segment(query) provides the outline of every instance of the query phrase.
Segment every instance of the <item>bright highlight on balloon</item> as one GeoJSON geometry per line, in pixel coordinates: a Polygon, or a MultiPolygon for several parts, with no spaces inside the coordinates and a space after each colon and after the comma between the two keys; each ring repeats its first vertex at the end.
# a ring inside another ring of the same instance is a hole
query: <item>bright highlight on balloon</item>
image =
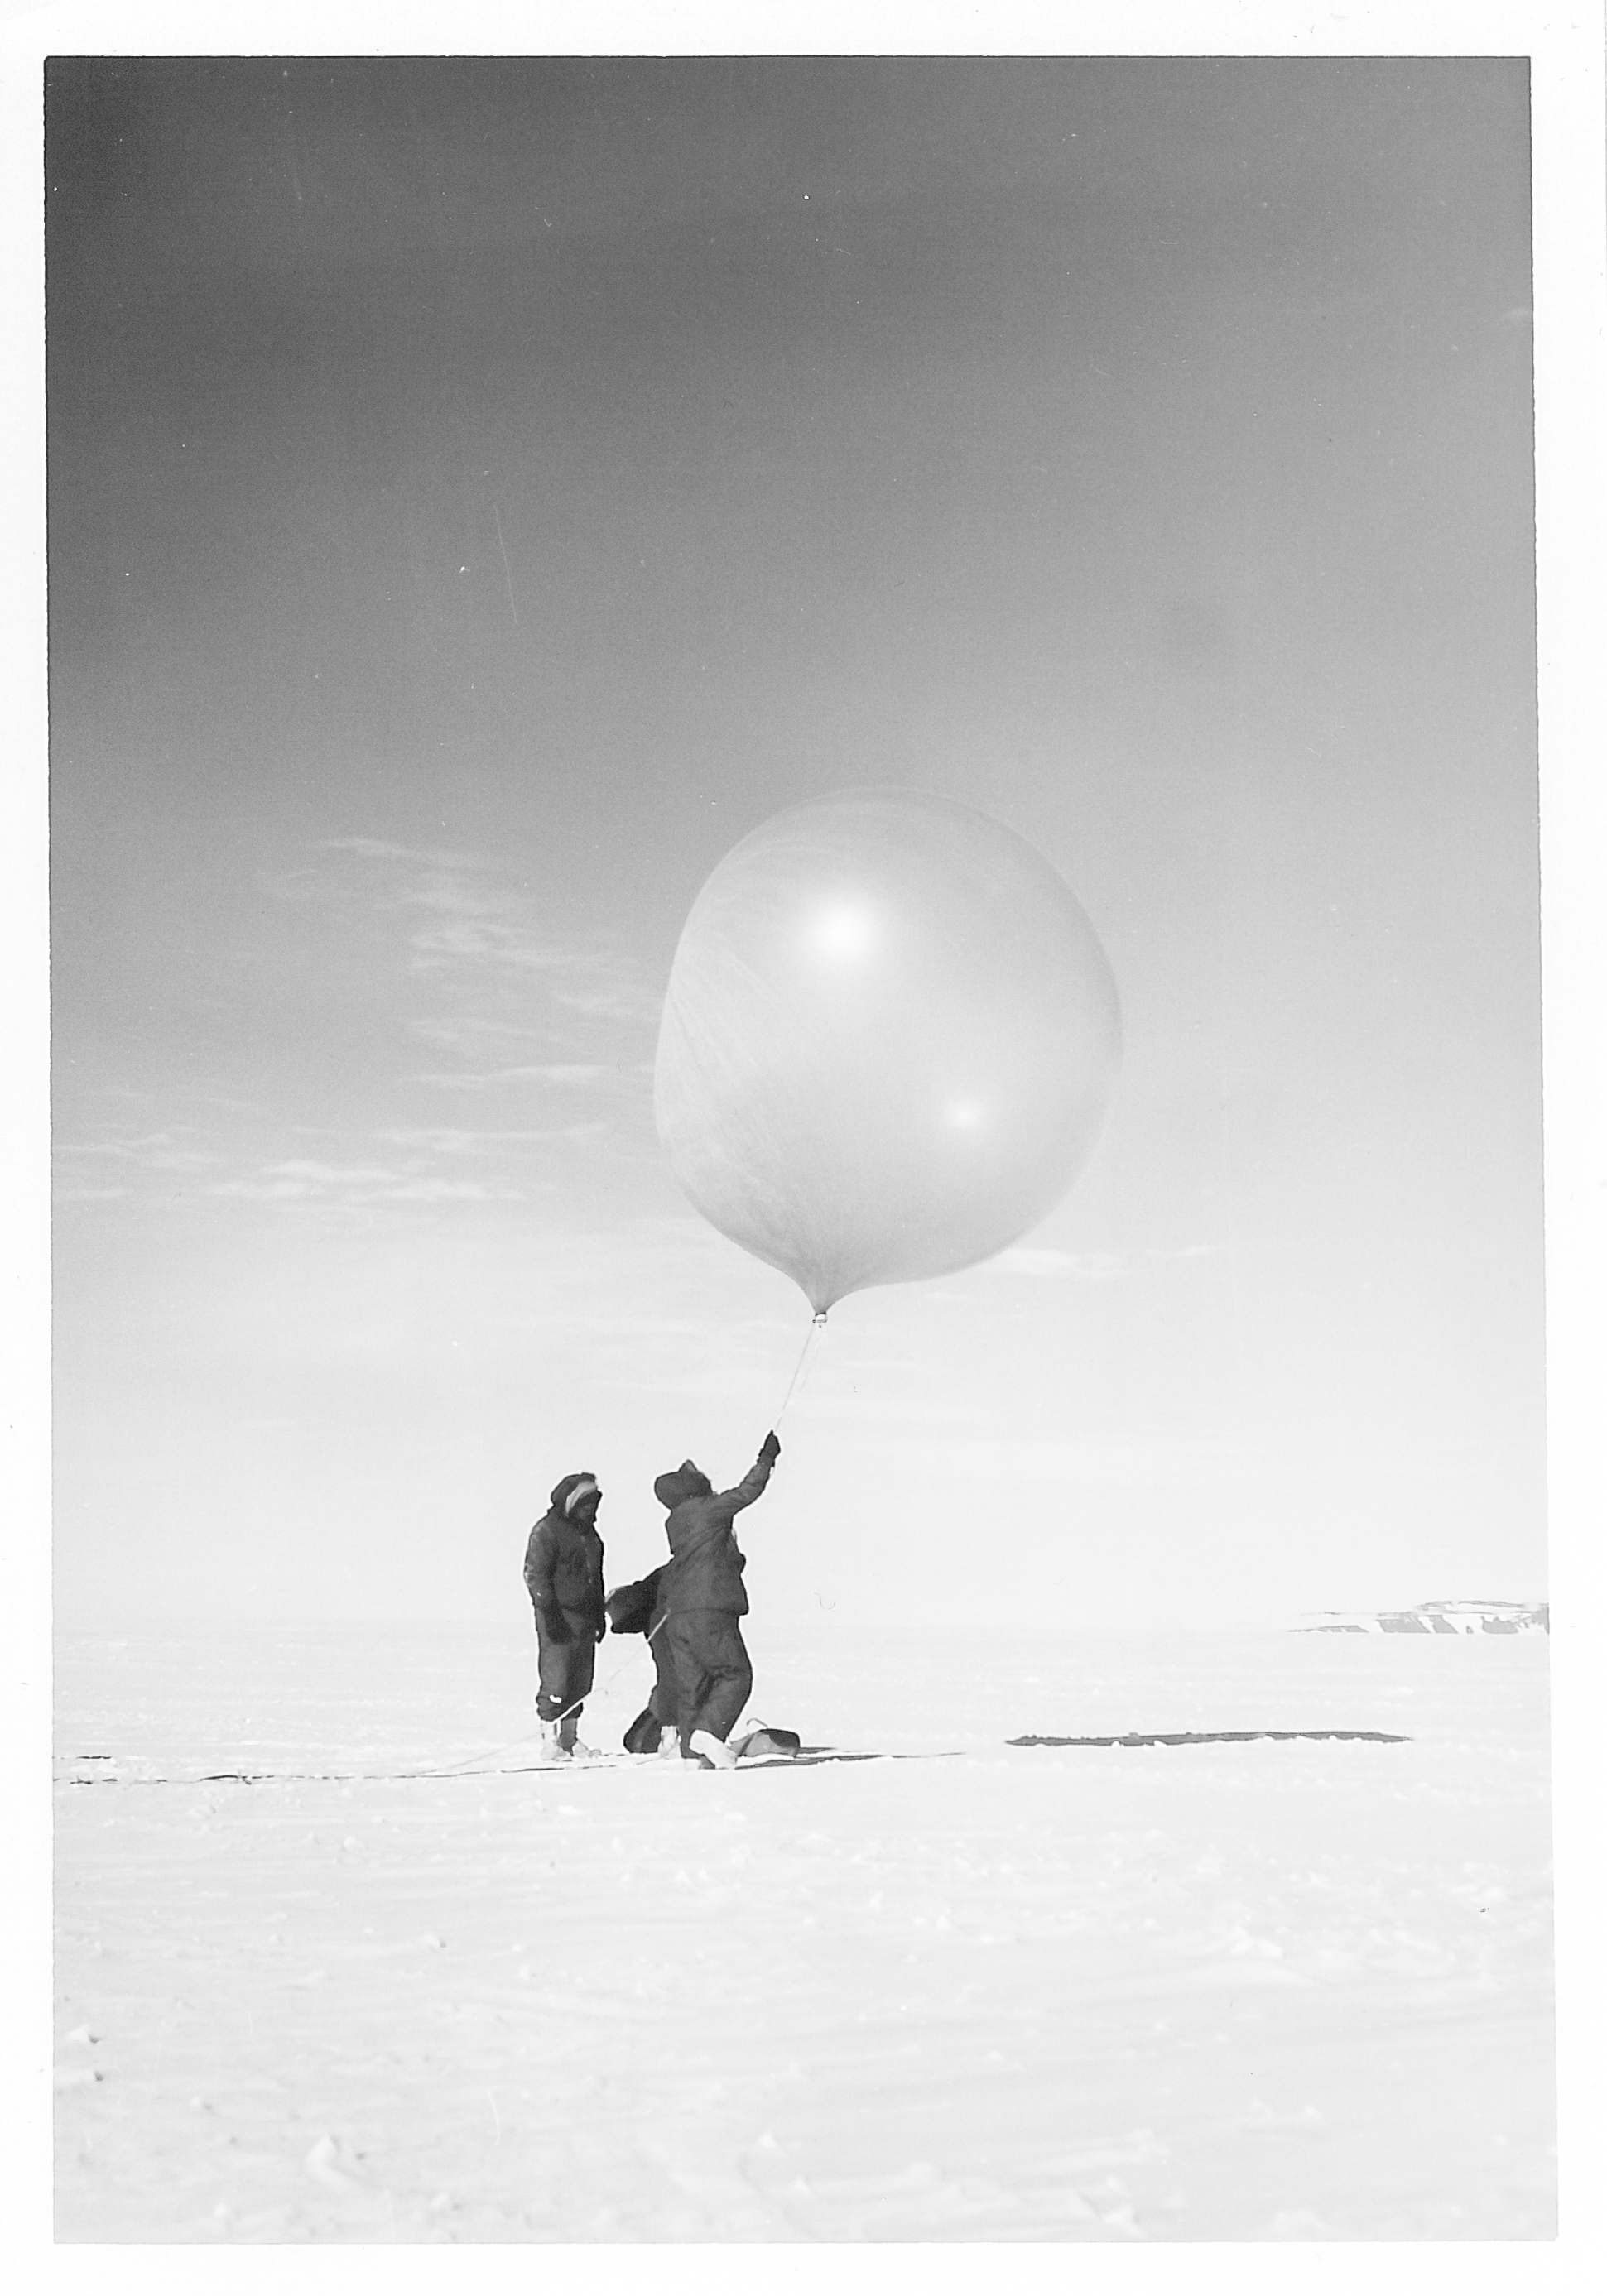
{"type": "Polygon", "coordinates": [[[1053,1209],[1091,1153],[1119,1058],[1119,1005],[1107,959],[1076,898],[1048,862],[1010,829],[969,808],[921,793],[876,790],[845,792],[788,809],[749,834],[715,868],[688,916],[672,967],[658,1045],[655,1098],[660,1135],[686,1193],[717,1229],[799,1283],[817,1314],[858,1289],[950,1273],[1004,1248],[1053,1209]]]}
{"type": "Polygon", "coordinates": [[[812,937],[814,946],[821,954],[829,957],[852,958],[867,953],[876,941],[876,921],[865,909],[837,906],[824,911],[815,922],[812,937]]]}

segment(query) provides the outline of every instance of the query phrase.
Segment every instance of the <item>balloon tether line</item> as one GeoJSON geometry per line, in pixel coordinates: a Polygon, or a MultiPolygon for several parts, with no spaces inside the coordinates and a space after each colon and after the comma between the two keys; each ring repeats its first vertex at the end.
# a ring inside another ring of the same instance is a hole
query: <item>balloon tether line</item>
{"type": "Polygon", "coordinates": [[[826,1327],[827,1315],[824,1309],[814,1314],[780,1406],[773,1416],[772,1426],[779,1426],[803,1378],[814,1342],[826,1327]]]}

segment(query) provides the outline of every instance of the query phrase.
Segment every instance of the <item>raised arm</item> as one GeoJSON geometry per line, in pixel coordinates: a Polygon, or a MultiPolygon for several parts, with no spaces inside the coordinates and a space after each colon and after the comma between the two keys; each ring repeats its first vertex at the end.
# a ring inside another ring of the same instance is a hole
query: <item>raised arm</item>
{"type": "Polygon", "coordinates": [[[729,1517],[752,1505],[764,1490],[780,1451],[779,1440],[772,1430],[765,1438],[754,1464],[738,1485],[717,1496],[714,1504],[729,1517]]]}

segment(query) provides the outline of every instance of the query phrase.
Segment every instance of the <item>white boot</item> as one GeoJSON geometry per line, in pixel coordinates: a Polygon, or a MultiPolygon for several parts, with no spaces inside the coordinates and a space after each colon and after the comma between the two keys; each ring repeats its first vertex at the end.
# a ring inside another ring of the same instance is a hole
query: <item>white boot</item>
{"type": "Polygon", "coordinates": [[[701,1755],[715,1768],[727,1769],[737,1767],[737,1758],[729,1746],[706,1730],[697,1729],[689,1734],[688,1749],[692,1753],[701,1755]]]}
{"type": "Polygon", "coordinates": [[[559,1742],[559,1723],[538,1718],[536,1749],[539,1760],[548,1761],[565,1758],[567,1751],[559,1742]]]}
{"type": "Polygon", "coordinates": [[[678,1730],[667,1725],[662,1732],[657,1751],[657,1759],[680,1762],[682,1759],[678,1730]]]}

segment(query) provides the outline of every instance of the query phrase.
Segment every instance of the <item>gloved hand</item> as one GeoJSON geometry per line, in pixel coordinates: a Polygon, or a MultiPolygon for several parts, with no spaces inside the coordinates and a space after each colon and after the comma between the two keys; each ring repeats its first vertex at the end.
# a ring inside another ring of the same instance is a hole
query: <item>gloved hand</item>
{"type": "Polygon", "coordinates": [[[760,1447],[759,1457],[773,1465],[779,1457],[781,1446],[773,1429],[765,1437],[760,1447]]]}

